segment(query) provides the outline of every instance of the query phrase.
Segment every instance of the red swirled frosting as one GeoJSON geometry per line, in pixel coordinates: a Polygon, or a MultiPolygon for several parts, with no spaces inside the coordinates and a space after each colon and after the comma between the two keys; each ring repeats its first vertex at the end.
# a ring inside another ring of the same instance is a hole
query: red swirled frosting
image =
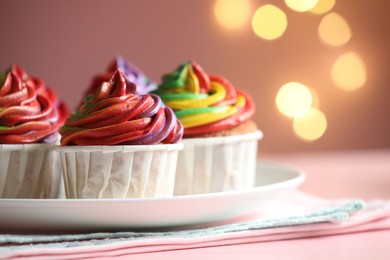
{"type": "Polygon", "coordinates": [[[93,79],[90,86],[87,89],[84,96],[95,93],[100,85],[104,82],[109,81],[116,70],[120,71],[126,76],[129,81],[134,83],[137,87],[136,92],[141,95],[147,94],[158,87],[156,84],[148,79],[146,75],[138,68],[133,64],[132,64],[120,56],[119,56],[114,59],[110,63],[105,72],[96,75],[93,79]]]}
{"type": "Polygon", "coordinates": [[[54,91],[49,87],[40,79],[36,77],[30,76],[19,66],[14,65],[9,69],[0,74],[0,144],[20,144],[39,143],[43,142],[50,143],[54,143],[58,136],[58,130],[64,123],[69,114],[68,110],[65,104],[58,99],[54,91]]]}
{"type": "Polygon", "coordinates": [[[60,132],[62,136],[61,145],[143,145],[163,143],[166,144],[175,143],[181,140],[183,133],[183,127],[171,109],[164,106],[161,100],[158,96],[152,94],[146,95],[140,95],[136,94],[136,90],[137,86],[129,81],[119,70],[116,70],[110,81],[104,82],[97,89],[96,93],[86,96],[83,104],[76,113],[71,115],[66,121],[60,132]]]}

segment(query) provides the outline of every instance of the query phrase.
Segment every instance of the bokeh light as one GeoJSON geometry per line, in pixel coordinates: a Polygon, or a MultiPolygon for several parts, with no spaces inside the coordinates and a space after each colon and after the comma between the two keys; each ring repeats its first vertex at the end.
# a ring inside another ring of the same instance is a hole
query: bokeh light
{"type": "Polygon", "coordinates": [[[214,7],[214,11],[217,22],[222,26],[227,29],[231,29],[232,30],[240,28],[246,24],[250,17],[251,6],[249,0],[217,0],[214,7]]]}
{"type": "Polygon", "coordinates": [[[365,84],[367,77],[367,73],[365,65],[362,59],[357,53],[353,52],[349,52],[342,55],[337,59],[332,67],[331,72],[331,77],[335,85],[340,88],[344,90],[351,91],[361,88],[365,84]]]}
{"type": "Polygon", "coordinates": [[[348,42],[352,35],[349,25],[343,17],[336,13],[332,12],[323,17],[318,29],[319,37],[323,42],[332,46],[340,46],[348,42]]]}
{"type": "Polygon", "coordinates": [[[301,139],[305,141],[314,141],[322,137],[326,130],[327,126],[327,121],[324,113],[319,110],[314,108],[310,108],[305,114],[301,116],[294,119],[293,124],[293,129],[295,134],[301,139]]]}
{"type": "Polygon", "coordinates": [[[317,93],[313,88],[309,88],[309,89],[311,93],[312,98],[312,102],[311,107],[319,109],[320,107],[320,101],[317,93]]]}
{"type": "Polygon", "coordinates": [[[312,98],[311,92],[308,87],[300,83],[296,82],[289,82],[281,87],[278,92],[276,96],[276,105],[279,111],[283,114],[289,117],[295,118],[301,116],[307,112],[310,108],[312,104],[313,99],[312,98]]]}
{"type": "Polygon", "coordinates": [[[253,16],[252,21],[252,27],[256,35],[264,39],[269,40],[273,40],[278,38],[283,35],[287,27],[287,17],[283,11],[277,7],[273,5],[268,4],[258,8],[253,16]]]}
{"type": "Polygon", "coordinates": [[[330,11],[334,6],[336,1],[334,0],[318,0],[317,4],[311,9],[310,10],[311,13],[317,14],[319,15],[324,14],[330,11]]]}
{"type": "Polygon", "coordinates": [[[317,4],[318,0],[284,0],[287,6],[293,10],[299,12],[305,12],[311,10],[317,4]]]}

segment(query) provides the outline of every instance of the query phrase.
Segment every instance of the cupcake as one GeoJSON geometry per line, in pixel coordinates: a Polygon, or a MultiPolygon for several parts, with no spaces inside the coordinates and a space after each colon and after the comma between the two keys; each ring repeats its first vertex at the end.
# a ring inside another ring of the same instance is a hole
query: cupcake
{"type": "Polygon", "coordinates": [[[137,86],[129,80],[120,70],[116,70],[110,80],[101,84],[94,94],[86,95],[83,105],[67,119],[60,131],[61,135],[61,146],[58,150],[61,157],[66,194],[67,198],[123,198],[164,197],[173,195],[175,172],[178,152],[182,147],[181,140],[183,133],[183,127],[171,109],[164,106],[159,97],[153,94],[143,95],[136,94],[137,86]]]}
{"type": "Polygon", "coordinates": [[[60,140],[58,131],[69,114],[66,105],[58,99],[54,91],[40,79],[29,75],[17,65],[13,66],[0,74],[0,190],[0,198],[57,198],[59,195],[61,179],[57,157],[54,149],[60,140]]]}
{"type": "Polygon", "coordinates": [[[251,98],[243,91],[236,88],[227,80],[221,76],[209,75],[196,63],[190,61],[182,64],[174,71],[162,77],[162,82],[154,93],[160,96],[165,104],[174,110],[175,114],[184,126],[184,148],[179,154],[175,186],[175,195],[183,195],[216,192],[239,190],[250,188],[254,185],[257,154],[257,142],[262,137],[262,133],[251,119],[255,111],[255,106],[251,98]]]}

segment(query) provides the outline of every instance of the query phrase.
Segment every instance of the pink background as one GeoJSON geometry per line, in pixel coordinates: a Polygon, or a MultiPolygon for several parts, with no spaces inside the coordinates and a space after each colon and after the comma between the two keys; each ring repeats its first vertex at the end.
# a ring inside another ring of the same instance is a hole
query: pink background
{"type": "MultiPolygon", "coordinates": [[[[236,86],[245,90],[253,96],[257,106],[255,120],[265,135],[260,150],[266,154],[297,151],[390,148],[390,100],[389,22],[390,2],[386,0],[370,1],[362,0],[338,1],[332,10],[343,16],[350,24],[353,35],[349,43],[339,48],[327,48],[318,39],[317,28],[322,16],[290,11],[281,0],[271,2],[286,12],[289,22],[285,35],[276,41],[266,42],[255,36],[249,23],[240,31],[230,32],[223,29],[216,23],[213,13],[214,1],[192,1],[170,0],[159,1],[89,0],[80,1],[20,0],[0,0],[1,15],[0,66],[1,71],[16,63],[25,68],[28,73],[41,77],[56,90],[72,109],[78,104],[93,75],[104,70],[115,55],[120,54],[143,70],[153,80],[159,82],[162,74],[172,70],[180,63],[188,59],[193,59],[202,65],[208,73],[224,75],[236,86]],[[328,127],[324,136],[316,142],[308,143],[298,140],[293,134],[290,121],[277,111],[274,100],[279,87],[290,81],[298,81],[315,89],[320,97],[320,109],[327,115],[328,127]],[[330,69],[337,56],[349,51],[356,51],[363,59],[367,67],[368,79],[364,87],[354,92],[345,92],[335,87],[330,78],[330,69]]],[[[252,1],[252,8],[261,6],[261,1],[252,1]]]]}

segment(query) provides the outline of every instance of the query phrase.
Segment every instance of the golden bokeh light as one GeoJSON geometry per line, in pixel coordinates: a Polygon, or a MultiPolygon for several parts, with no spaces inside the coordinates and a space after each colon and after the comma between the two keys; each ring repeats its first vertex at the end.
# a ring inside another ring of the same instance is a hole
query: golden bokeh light
{"type": "Polygon", "coordinates": [[[314,7],[315,7],[318,1],[319,0],[284,0],[287,6],[291,9],[298,12],[305,12],[310,10],[314,7]]]}
{"type": "Polygon", "coordinates": [[[334,7],[336,1],[334,0],[318,0],[317,4],[311,9],[310,10],[311,13],[318,14],[318,15],[327,13],[328,12],[334,7]]]}
{"type": "Polygon", "coordinates": [[[282,10],[275,6],[270,4],[265,5],[258,8],[253,16],[252,21],[252,26],[253,30],[257,36],[266,40],[273,40],[278,38],[283,35],[287,27],[287,16],[282,10]]]}
{"type": "Polygon", "coordinates": [[[319,109],[320,105],[320,103],[319,98],[317,93],[313,88],[309,88],[309,89],[311,93],[312,98],[312,102],[311,107],[319,109]]]}
{"type": "Polygon", "coordinates": [[[281,87],[278,92],[276,96],[276,105],[279,111],[283,114],[289,117],[295,118],[301,116],[307,112],[310,108],[313,100],[311,92],[308,87],[300,83],[296,82],[289,82],[281,87]]]}
{"type": "Polygon", "coordinates": [[[251,8],[249,0],[217,0],[214,7],[214,12],[217,22],[222,26],[227,29],[232,29],[230,30],[238,29],[245,25],[249,20],[250,16],[251,8]]]}
{"type": "Polygon", "coordinates": [[[343,17],[336,13],[332,12],[323,17],[321,21],[318,29],[319,37],[323,42],[332,46],[340,46],[348,42],[352,35],[349,25],[343,17]]]}
{"type": "Polygon", "coordinates": [[[362,59],[357,53],[353,52],[349,52],[342,55],[337,59],[332,67],[331,72],[331,77],[335,85],[340,88],[347,91],[352,91],[361,88],[365,84],[367,77],[367,73],[365,65],[362,59]]]}
{"type": "Polygon", "coordinates": [[[301,116],[294,119],[293,124],[293,129],[295,134],[301,139],[305,141],[314,141],[322,137],[326,130],[327,126],[327,121],[324,113],[319,110],[314,108],[310,108],[305,114],[301,116]]]}

